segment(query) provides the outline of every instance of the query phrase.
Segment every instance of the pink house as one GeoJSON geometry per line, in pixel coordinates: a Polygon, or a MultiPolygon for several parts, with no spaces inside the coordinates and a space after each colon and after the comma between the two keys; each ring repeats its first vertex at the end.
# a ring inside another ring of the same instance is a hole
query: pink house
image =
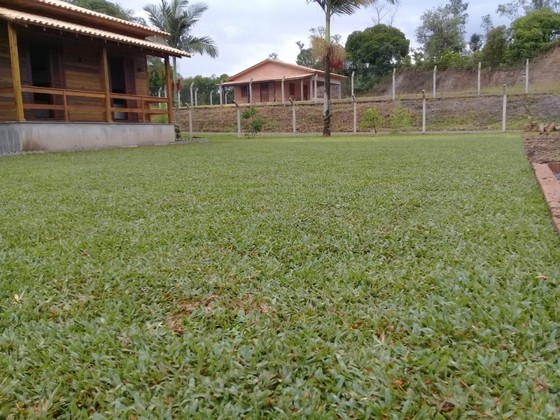
{"type": "MultiPolygon", "coordinates": [[[[291,99],[295,101],[316,101],[324,96],[324,85],[325,75],[324,71],[292,64],[269,58],[230,77],[222,86],[234,88],[234,96],[237,103],[247,103],[286,102],[291,99]]],[[[347,77],[331,72],[331,97],[340,99],[342,95],[341,81],[347,77]]]]}

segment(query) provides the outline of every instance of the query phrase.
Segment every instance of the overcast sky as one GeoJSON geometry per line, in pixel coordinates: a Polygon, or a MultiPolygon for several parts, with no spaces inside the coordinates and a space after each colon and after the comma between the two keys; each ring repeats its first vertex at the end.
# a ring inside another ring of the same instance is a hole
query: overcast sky
{"type": "MultiPolygon", "coordinates": [[[[193,30],[194,35],[211,37],[215,42],[219,50],[219,57],[215,59],[199,55],[181,59],[178,64],[179,72],[183,77],[199,75],[206,76],[226,74],[233,75],[267,58],[271,52],[277,53],[280,60],[294,64],[299,51],[296,41],[303,41],[309,47],[309,29],[324,25],[324,13],[316,3],[308,3],[304,0],[200,0],[208,5],[208,9],[193,30]]],[[[420,24],[420,16],[427,10],[447,3],[447,0],[401,0],[401,4],[394,17],[393,25],[402,31],[411,42],[411,46],[416,47],[415,30],[420,24]]],[[[359,9],[355,14],[348,16],[334,16],[332,23],[332,33],[341,35],[343,45],[348,35],[356,30],[362,30],[375,24],[376,13],[374,7],[359,9]]],[[[510,0],[470,0],[468,9],[469,19],[467,30],[467,40],[473,32],[481,33],[481,16],[488,14],[494,15],[498,5],[510,0]]],[[[114,0],[125,8],[138,11],[137,15],[143,16],[142,9],[145,4],[156,4],[161,0],[114,0]]],[[[494,23],[506,23],[501,20],[494,18],[494,23]]],[[[191,4],[198,1],[190,0],[191,4]]]]}

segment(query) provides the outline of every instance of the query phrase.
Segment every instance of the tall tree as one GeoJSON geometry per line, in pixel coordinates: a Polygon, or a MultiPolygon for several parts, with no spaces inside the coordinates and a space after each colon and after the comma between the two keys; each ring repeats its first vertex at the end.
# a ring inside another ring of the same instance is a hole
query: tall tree
{"type": "Polygon", "coordinates": [[[549,9],[540,9],[531,12],[524,16],[515,20],[512,24],[511,28],[512,34],[512,41],[510,47],[510,51],[512,59],[525,59],[530,58],[551,46],[553,41],[557,40],[560,35],[560,13],[556,13],[549,9]]]}
{"type": "Polygon", "coordinates": [[[560,12],[560,1],[556,0],[513,0],[511,2],[499,5],[496,11],[499,15],[507,17],[513,20],[534,11],[544,9],[548,9],[556,12],[560,12]]]}
{"type": "Polygon", "coordinates": [[[297,41],[296,44],[299,48],[299,52],[296,58],[296,64],[309,68],[320,69],[323,67],[321,61],[316,59],[314,56],[311,48],[305,48],[305,44],[301,41],[297,41]]]}
{"type": "Polygon", "coordinates": [[[416,34],[417,40],[423,47],[424,52],[427,58],[436,62],[447,52],[461,53],[465,46],[464,37],[466,24],[468,17],[466,10],[469,3],[463,3],[462,0],[450,0],[448,4],[431,9],[425,12],[421,17],[422,25],[416,29],[416,34]]]}
{"type": "Polygon", "coordinates": [[[356,71],[357,89],[359,91],[368,90],[379,78],[387,74],[395,65],[399,65],[409,53],[409,41],[399,29],[390,26],[379,24],[361,31],[355,31],[348,36],[345,48],[347,53],[348,67],[348,71],[356,71]]]}
{"type": "Polygon", "coordinates": [[[501,25],[490,29],[486,34],[486,40],[481,51],[481,61],[485,67],[497,67],[505,61],[508,45],[508,31],[505,25],[501,25]]]}
{"type": "Polygon", "coordinates": [[[134,16],[134,11],[125,9],[120,5],[118,3],[105,0],[64,0],[68,3],[97,12],[121,19],[134,22],[141,24],[145,24],[144,19],[134,16]]]}
{"type": "MultiPolygon", "coordinates": [[[[200,37],[194,36],[191,32],[194,27],[208,7],[206,4],[202,3],[189,4],[188,0],[161,0],[161,3],[155,5],[151,4],[144,7],[144,11],[147,12],[150,23],[157,28],[171,34],[165,41],[170,46],[191,53],[207,54],[211,57],[217,57],[218,51],[214,42],[210,37],[204,36],[200,37]]],[[[174,101],[176,109],[176,113],[178,113],[178,87],[176,57],[173,57],[173,69],[174,101]]]]}
{"type": "MultiPolygon", "coordinates": [[[[331,94],[330,90],[331,86],[331,67],[333,51],[331,41],[331,18],[335,15],[351,15],[361,7],[370,4],[374,4],[377,0],[305,0],[309,3],[317,3],[321,8],[325,15],[325,30],[324,43],[325,51],[324,58],[325,84],[325,97],[323,117],[324,118],[323,131],[324,136],[331,136],[331,119],[330,110],[331,94]]],[[[394,1],[390,0],[391,4],[394,1]]]]}

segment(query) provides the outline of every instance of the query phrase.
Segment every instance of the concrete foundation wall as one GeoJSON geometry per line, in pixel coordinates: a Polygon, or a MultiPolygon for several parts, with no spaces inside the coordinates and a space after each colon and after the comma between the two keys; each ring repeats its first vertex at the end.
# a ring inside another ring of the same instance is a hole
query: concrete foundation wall
{"type": "Polygon", "coordinates": [[[96,123],[29,123],[0,123],[0,155],[5,154],[35,151],[47,151],[80,150],[103,148],[166,144],[174,141],[175,137],[174,126],[170,124],[118,124],[96,123]]]}

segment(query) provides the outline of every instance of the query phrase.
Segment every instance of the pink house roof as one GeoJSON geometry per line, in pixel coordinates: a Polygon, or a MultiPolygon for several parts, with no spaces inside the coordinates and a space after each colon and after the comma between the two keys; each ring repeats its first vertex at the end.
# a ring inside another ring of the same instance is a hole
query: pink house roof
{"type": "MultiPolygon", "coordinates": [[[[324,77],[324,71],[284,62],[279,60],[268,58],[230,77],[224,85],[232,85],[248,83],[252,80],[252,82],[278,81],[283,79],[288,80],[297,80],[312,77],[316,75],[324,77]]],[[[332,80],[338,81],[347,77],[335,73],[331,73],[332,80]]]]}

